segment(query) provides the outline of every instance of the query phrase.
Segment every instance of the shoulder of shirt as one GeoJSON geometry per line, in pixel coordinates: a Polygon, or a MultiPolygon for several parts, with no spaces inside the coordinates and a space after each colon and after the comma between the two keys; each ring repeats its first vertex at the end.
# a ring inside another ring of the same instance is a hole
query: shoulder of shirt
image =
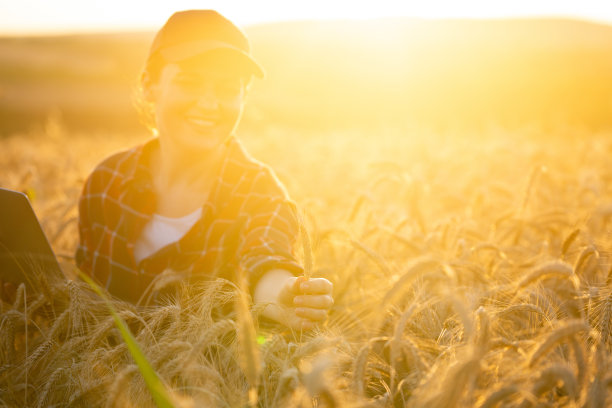
{"type": "Polygon", "coordinates": [[[128,149],[122,150],[107,157],[96,166],[87,177],[82,188],[80,199],[82,201],[92,197],[99,196],[102,192],[106,190],[111,183],[117,183],[121,184],[126,179],[126,175],[132,172],[136,165],[144,144],[141,144],[128,149]]]}
{"type": "Polygon", "coordinates": [[[237,164],[244,168],[245,171],[249,171],[255,176],[272,176],[278,183],[278,180],[274,171],[270,166],[256,159],[247,151],[242,143],[238,140],[236,140],[236,149],[234,150],[233,159],[239,162],[235,164],[237,164]]]}
{"type": "Polygon", "coordinates": [[[236,140],[237,144],[236,154],[234,154],[234,158],[240,161],[240,165],[248,172],[253,180],[262,178],[266,180],[265,184],[267,184],[272,190],[288,199],[289,199],[289,195],[285,187],[276,174],[276,172],[268,165],[252,157],[248,151],[244,147],[240,141],[236,140]]]}
{"type": "Polygon", "coordinates": [[[138,158],[142,150],[144,145],[142,144],[115,153],[107,157],[97,164],[90,174],[88,179],[90,179],[94,176],[102,176],[106,174],[108,176],[117,176],[118,174],[124,176],[136,166],[138,158]]]}

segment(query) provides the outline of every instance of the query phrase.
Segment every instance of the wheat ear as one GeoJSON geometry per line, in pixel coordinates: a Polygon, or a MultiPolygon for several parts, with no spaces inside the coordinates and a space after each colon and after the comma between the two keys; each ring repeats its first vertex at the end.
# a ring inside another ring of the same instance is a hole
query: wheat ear
{"type": "Polygon", "coordinates": [[[491,393],[479,407],[480,408],[494,408],[501,402],[518,393],[519,389],[514,385],[510,385],[497,390],[491,393]]]}
{"type": "Polygon", "coordinates": [[[543,264],[535,268],[517,284],[518,288],[523,288],[536,281],[548,276],[559,276],[571,280],[577,287],[577,283],[575,280],[574,268],[570,265],[562,261],[551,261],[543,264]]]}
{"type": "Polygon", "coordinates": [[[541,374],[539,378],[535,383],[531,392],[538,397],[546,391],[555,388],[559,381],[563,382],[563,386],[567,392],[571,399],[577,399],[579,391],[578,383],[571,369],[563,365],[556,364],[545,369],[541,374]]]}
{"type": "Polygon", "coordinates": [[[588,326],[581,320],[574,320],[555,330],[547,337],[545,341],[541,343],[531,356],[529,360],[528,366],[533,367],[538,360],[545,355],[547,351],[548,351],[559,342],[565,338],[573,336],[579,332],[588,330],[588,326]]]}
{"type": "Polygon", "coordinates": [[[304,265],[304,277],[308,280],[311,278],[313,270],[313,254],[310,237],[306,228],[305,217],[302,215],[300,215],[299,229],[301,242],[303,247],[304,265]]]}
{"type": "Polygon", "coordinates": [[[48,407],[50,402],[47,397],[48,397],[52,394],[51,392],[52,388],[55,384],[59,377],[64,374],[65,369],[62,366],[53,372],[46,382],[42,392],[38,399],[37,407],[39,408],[48,407]]]}
{"type": "Polygon", "coordinates": [[[365,377],[369,352],[371,347],[369,343],[367,343],[358,351],[357,356],[353,362],[352,366],[353,378],[352,386],[355,393],[360,396],[364,396],[365,382],[365,377]]]}

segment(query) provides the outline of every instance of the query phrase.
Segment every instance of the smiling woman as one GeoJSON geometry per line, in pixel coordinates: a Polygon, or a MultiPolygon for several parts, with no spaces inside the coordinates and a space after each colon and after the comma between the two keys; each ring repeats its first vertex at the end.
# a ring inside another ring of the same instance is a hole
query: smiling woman
{"type": "Polygon", "coordinates": [[[155,137],[145,144],[114,155],[102,162],[87,179],[79,204],[80,243],[76,257],[79,268],[92,276],[113,295],[134,302],[138,301],[162,272],[170,269],[190,279],[209,278],[218,273],[220,259],[229,259],[233,268],[224,268],[221,277],[236,281],[236,270],[245,270],[254,301],[267,304],[263,315],[294,328],[309,329],[325,319],[332,304],[332,284],[324,278],[314,278],[304,282],[302,267],[296,259],[293,249],[299,229],[296,207],[270,168],[251,158],[234,134],[242,112],[249,84],[253,77],[263,77],[263,72],[250,53],[249,43],[243,32],[219,14],[210,10],[191,10],[175,13],[156,35],[141,77],[142,95],[151,116],[155,137]]]}
{"type": "Polygon", "coordinates": [[[210,150],[217,149],[234,130],[240,118],[246,94],[247,78],[230,74],[224,69],[218,69],[211,67],[190,67],[182,65],[170,64],[164,68],[158,81],[150,87],[150,97],[155,108],[155,114],[158,133],[163,137],[162,143],[178,143],[184,148],[192,148],[210,150]]]}

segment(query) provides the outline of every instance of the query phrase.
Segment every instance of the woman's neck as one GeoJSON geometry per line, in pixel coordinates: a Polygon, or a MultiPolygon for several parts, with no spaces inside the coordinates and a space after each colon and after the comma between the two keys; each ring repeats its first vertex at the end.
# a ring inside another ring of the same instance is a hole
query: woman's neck
{"type": "Polygon", "coordinates": [[[224,155],[227,148],[225,143],[213,149],[189,149],[182,147],[160,138],[160,148],[155,156],[153,170],[156,185],[159,191],[168,191],[180,186],[184,186],[202,193],[207,193],[212,180],[215,175],[215,171],[224,155]]]}

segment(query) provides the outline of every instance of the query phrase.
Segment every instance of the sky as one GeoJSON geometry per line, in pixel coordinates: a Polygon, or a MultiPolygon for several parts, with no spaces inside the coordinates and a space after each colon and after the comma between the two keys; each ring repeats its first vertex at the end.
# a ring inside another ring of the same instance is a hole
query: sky
{"type": "Polygon", "coordinates": [[[163,1],[119,0],[0,0],[0,35],[30,35],[132,30],[152,30],[160,27],[174,11],[193,8],[210,8],[215,9],[237,24],[244,26],[267,22],[308,19],[363,19],[390,16],[406,16],[426,18],[493,18],[516,17],[566,17],[590,20],[612,24],[612,0],[427,0],[388,0],[366,1],[359,0],[345,1],[321,0],[214,0],[210,1],[182,0],[163,1]]]}

